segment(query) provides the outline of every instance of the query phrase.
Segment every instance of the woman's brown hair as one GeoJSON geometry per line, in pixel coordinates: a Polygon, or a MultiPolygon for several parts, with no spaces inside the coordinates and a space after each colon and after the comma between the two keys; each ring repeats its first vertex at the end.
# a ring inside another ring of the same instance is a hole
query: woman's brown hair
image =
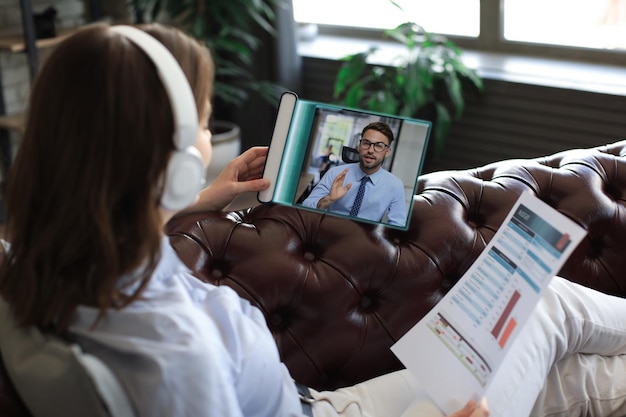
{"type": "MultiPolygon", "coordinates": [[[[11,248],[0,270],[0,294],[10,305],[18,323],[60,333],[66,330],[79,303],[95,307],[103,313],[109,308],[121,308],[139,297],[160,257],[160,244],[162,237],[159,203],[163,174],[173,148],[173,120],[170,103],[152,61],[128,39],[109,30],[108,25],[98,24],[83,29],[59,45],[47,60],[33,86],[29,106],[27,126],[8,179],[6,232],[11,248]],[[119,278],[132,275],[128,288],[120,288],[119,278]]],[[[158,25],[141,27],[163,43],[178,60],[190,83],[200,113],[204,110],[212,92],[213,66],[208,50],[177,30],[158,25]]]]}

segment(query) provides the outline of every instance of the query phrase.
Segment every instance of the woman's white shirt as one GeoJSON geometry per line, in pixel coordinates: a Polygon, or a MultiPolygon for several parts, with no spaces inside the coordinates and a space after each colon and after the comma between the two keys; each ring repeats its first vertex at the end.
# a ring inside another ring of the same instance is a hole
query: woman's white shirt
{"type": "Polygon", "coordinates": [[[93,308],[80,306],[70,330],[84,350],[97,356],[107,364],[120,381],[139,415],[154,416],[218,416],[223,417],[240,416],[259,417],[300,416],[302,411],[295,385],[285,366],[281,363],[276,345],[261,312],[229,288],[203,283],[191,275],[165,238],[162,244],[162,258],[140,300],[118,311],[111,311],[93,328],[98,312],[93,308]]]}

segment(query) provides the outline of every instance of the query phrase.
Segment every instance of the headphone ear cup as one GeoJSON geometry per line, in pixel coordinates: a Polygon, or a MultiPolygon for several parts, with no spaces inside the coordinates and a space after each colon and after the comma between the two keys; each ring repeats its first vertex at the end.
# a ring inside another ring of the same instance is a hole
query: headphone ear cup
{"type": "Polygon", "coordinates": [[[161,204],[164,209],[174,211],[182,210],[192,204],[196,199],[199,192],[204,184],[205,178],[205,170],[200,153],[195,147],[191,146],[184,150],[175,151],[168,162],[161,204]]]}

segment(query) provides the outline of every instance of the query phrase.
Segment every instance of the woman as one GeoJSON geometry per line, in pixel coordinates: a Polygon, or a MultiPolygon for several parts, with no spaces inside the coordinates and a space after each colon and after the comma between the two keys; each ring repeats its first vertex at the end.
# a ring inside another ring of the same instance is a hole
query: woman
{"type": "MultiPolygon", "coordinates": [[[[123,387],[137,416],[299,416],[311,410],[314,416],[407,416],[438,412],[421,395],[419,386],[405,370],[335,392],[311,392],[314,400],[301,402],[297,389],[283,364],[261,313],[229,289],[205,284],[190,275],[163,235],[163,226],[178,208],[190,205],[187,210],[221,210],[240,193],[263,190],[269,185],[261,176],[267,148],[252,148],[233,160],[211,186],[196,195],[194,183],[189,201],[170,196],[169,184],[188,189],[188,182],[170,176],[175,155],[199,159],[204,166],[211,160],[209,122],[213,69],[208,51],[175,29],[154,25],[141,28],[172,53],[186,76],[185,87],[177,80],[173,88],[160,60],[149,56],[132,31],[99,24],[85,29],[64,41],[51,55],[32,88],[28,126],[14,164],[8,188],[7,240],[11,242],[0,272],[0,296],[8,304],[16,323],[25,329],[35,328],[75,343],[107,364],[123,387]],[[181,138],[185,129],[178,123],[187,113],[178,111],[179,92],[188,88],[193,92],[195,145],[188,147],[181,138]]],[[[563,301],[551,291],[529,331],[539,346],[548,332],[565,336],[548,346],[531,351],[555,353],[536,366],[540,385],[527,390],[519,380],[503,392],[512,407],[530,408],[542,385],[554,362],[579,352],[614,354],[626,352],[626,304],[598,293],[586,317],[596,314],[602,325],[609,305],[613,315],[625,318],[610,323],[615,337],[608,345],[583,343],[571,348],[570,340],[580,332],[557,328],[561,318],[545,319],[548,310],[563,301]]],[[[488,416],[486,403],[471,401],[453,417],[488,416]]],[[[577,298],[592,300],[577,286],[565,303],[577,298]]],[[[589,325],[589,336],[604,336],[600,326],[589,325]]],[[[554,405],[547,400],[538,402],[538,410],[554,405]]],[[[567,305],[556,310],[576,315],[567,305]]],[[[558,395],[569,408],[569,399],[558,395]]],[[[512,373],[521,366],[515,361],[512,373]]]]}

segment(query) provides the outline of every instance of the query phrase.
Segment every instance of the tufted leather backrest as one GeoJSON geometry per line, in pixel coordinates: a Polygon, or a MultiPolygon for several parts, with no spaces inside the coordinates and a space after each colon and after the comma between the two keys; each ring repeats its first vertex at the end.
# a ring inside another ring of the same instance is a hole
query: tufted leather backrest
{"type": "MultiPolygon", "coordinates": [[[[284,361],[298,381],[317,388],[332,388],[357,382],[402,367],[388,348],[441,299],[461,276],[490,240],[521,192],[528,190],[588,230],[588,234],[562,269],[560,275],[588,286],[626,297],[626,188],[626,140],[594,149],[573,150],[538,159],[502,161],[472,170],[440,172],[424,175],[420,179],[409,230],[403,231],[360,223],[277,205],[265,205],[238,212],[189,214],[172,219],[168,226],[168,233],[176,251],[200,279],[219,285],[228,285],[261,308],[274,335],[284,361]]],[[[0,416],[28,415],[6,379],[0,362],[0,416]]]]}
{"type": "Polygon", "coordinates": [[[354,383],[401,367],[389,347],[442,298],[468,268],[490,240],[520,194],[527,189],[588,230],[588,235],[575,251],[560,273],[564,277],[609,293],[626,296],[626,280],[621,276],[626,269],[626,145],[625,141],[593,149],[573,150],[538,159],[502,161],[472,170],[440,172],[424,175],[420,179],[409,230],[403,231],[365,224],[278,205],[266,205],[239,212],[190,214],[172,219],[168,232],[175,249],[200,279],[219,285],[228,285],[262,309],[278,344],[282,357],[296,380],[317,388],[331,388],[354,383]]]}

